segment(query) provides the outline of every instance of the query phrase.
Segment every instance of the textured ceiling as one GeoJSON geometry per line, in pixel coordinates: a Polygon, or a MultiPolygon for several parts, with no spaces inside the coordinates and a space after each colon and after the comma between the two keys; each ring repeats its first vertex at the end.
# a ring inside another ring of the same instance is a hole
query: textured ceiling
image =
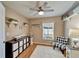
{"type": "Polygon", "coordinates": [[[20,14],[26,17],[31,18],[44,17],[57,16],[61,16],[62,15],[69,10],[72,6],[74,2],[72,1],[46,1],[48,2],[48,6],[50,6],[52,10],[53,9],[55,10],[52,12],[45,12],[44,15],[41,16],[37,14],[37,12],[30,10],[28,9],[33,7],[37,4],[36,3],[35,1],[15,1],[17,2],[13,1],[6,1],[8,2],[3,2],[4,4],[5,5],[13,9],[20,14]]]}

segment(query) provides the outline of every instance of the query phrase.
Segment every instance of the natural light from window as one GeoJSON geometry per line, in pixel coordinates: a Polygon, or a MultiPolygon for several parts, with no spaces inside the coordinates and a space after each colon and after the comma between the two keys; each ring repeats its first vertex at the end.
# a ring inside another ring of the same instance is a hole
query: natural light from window
{"type": "Polygon", "coordinates": [[[43,39],[48,40],[53,40],[54,38],[54,23],[43,23],[42,27],[43,25],[43,39]]]}

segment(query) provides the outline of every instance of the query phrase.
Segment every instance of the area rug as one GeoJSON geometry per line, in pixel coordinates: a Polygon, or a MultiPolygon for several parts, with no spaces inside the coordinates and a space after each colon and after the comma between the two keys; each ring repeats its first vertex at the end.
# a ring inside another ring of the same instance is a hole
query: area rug
{"type": "Polygon", "coordinates": [[[38,45],[37,46],[31,55],[30,58],[64,58],[64,55],[60,52],[62,51],[56,50],[54,50],[53,47],[46,46],[38,45]]]}

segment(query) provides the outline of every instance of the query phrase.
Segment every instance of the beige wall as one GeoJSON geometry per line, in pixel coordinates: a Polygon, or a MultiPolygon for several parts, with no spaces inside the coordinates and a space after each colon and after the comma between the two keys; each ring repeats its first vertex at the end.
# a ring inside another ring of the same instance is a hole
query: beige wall
{"type": "Polygon", "coordinates": [[[61,20],[61,17],[46,17],[46,18],[36,18],[36,19],[31,19],[29,20],[16,12],[10,8],[6,7],[6,17],[9,17],[18,20],[19,22],[18,22],[18,25],[16,27],[13,24],[10,24],[9,28],[6,24],[6,40],[11,40],[12,37],[19,36],[19,35],[27,35],[29,33],[29,29],[30,29],[30,34],[33,35],[34,38],[33,37],[34,41],[38,41],[39,42],[40,40],[42,40],[42,28],[39,27],[34,28],[31,26],[32,24],[39,24],[42,25],[42,23],[47,23],[47,22],[51,22],[54,23],[55,25],[54,25],[54,37],[56,38],[57,36],[60,36],[63,35],[63,32],[64,32],[64,27],[63,26],[65,26],[63,25],[63,21],[61,20]],[[25,27],[25,26],[23,26],[23,22],[25,22],[30,24],[30,28],[29,28],[29,25],[28,25],[25,27]],[[39,40],[39,41],[38,40],[39,40]]]}
{"type": "Polygon", "coordinates": [[[65,21],[65,37],[69,37],[69,31],[72,29],[78,29],[79,31],[79,15],[75,15],[77,16],[73,16],[69,21],[65,21]]]}
{"type": "Polygon", "coordinates": [[[29,26],[28,25],[26,26],[23,25],[24,22],[28,23],[28,19],[17,13],[17,12],[10,8],[6,7],[5,6],[6,10],[6,17],[14,18],[12,19],[18,20],[18,25],[17,26],[13,26],[15,25],[11,23],[8,28],[7,23],[6,26],[6,40],[11,40],[12,38],[13,37],[21,35],[27,35],[29,31],[27,30],[29,30],[29,26]]]}
{"type": "Polygon", "coordinates": [[[30,34],[33,35],[34,39],[33,37],[33,40],[36,41],[42,40],[42,28],[38,27],[32,27],[32,24],[38,24],[42,25],[42,23],[50,22],[54,23],[54,33],[55,39],[58,35],[59,36],[63,35],[64,29],[63,25],[64,26],[62,19],[61,21],[61,17],[49,17],[47,18],[41,18],[31,19],[30,22],[30,34]]]}

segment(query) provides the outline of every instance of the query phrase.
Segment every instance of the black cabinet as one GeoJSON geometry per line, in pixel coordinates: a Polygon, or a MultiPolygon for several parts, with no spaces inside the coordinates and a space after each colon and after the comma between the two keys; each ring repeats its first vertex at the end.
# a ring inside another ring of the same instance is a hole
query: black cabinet
{"type": "Polygon", "coordinates": [[[26,49],[30,46],[31,40],[30,42],[30,37],[28,36],[24,36],[18,39],[15,38],[15,39],[5,42],[5,53],[6,51],[5,56],[7,58],[16,58],[26,49]]]}

